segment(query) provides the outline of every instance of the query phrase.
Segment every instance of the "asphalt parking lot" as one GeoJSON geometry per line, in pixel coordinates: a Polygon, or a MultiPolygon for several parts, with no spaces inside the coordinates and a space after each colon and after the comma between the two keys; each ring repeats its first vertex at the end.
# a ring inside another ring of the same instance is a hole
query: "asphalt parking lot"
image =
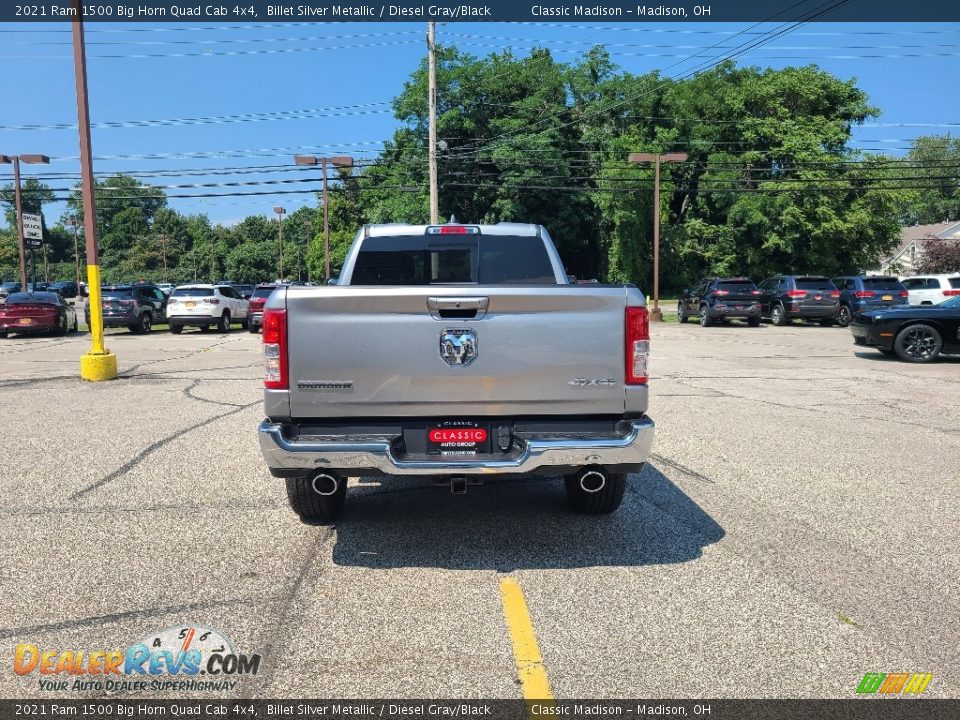
{"type": "Polygon", "coordinates": [[[237,329],[229,334],[109,333],[106,344],[118,355],[121,379],[96,386],[79,381],[79,356],[89,347],[89,335],[0,340],[0,480],[0,697],[38,697],[37,674],[18,678],[10,665],[18,642],[59,649],[121,648],[161,628],[189,624],[222,630],[244,652],[264,654],[264,666],[227,695],[250,697],[521,697],[512,645],[502,606],[500,580],[512,577],[523,591],[552,692],[558,697],[851,697],[864,672],[933,672],[926,696],[958,697],[960,683],[960,359],[916,367],[853,346],[849,331],[815,326],[707,328],[672,324],[653,327],[651,414],[658,424],[653,462],[632,480],[622,509],[610,517],[579,517],[567,512],[560,482],[491,483],[460,496],[418,480],[354,480],[344,516],[335,528],[304,525],[287,509],[283,483],[270,477],[259,456],[254,429],[261,418],[259,338],[237,329]]]}

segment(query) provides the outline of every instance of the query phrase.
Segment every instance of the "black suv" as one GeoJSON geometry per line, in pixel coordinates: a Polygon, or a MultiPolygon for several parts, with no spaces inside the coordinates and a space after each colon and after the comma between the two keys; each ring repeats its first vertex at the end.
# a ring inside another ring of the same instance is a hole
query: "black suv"
{"type": "MultiPolygon", "coordinates": [[[[167,296],[157,287],[151,284],[137,284],[135,285],[124,285],[106,286],[101,289],[104,327],[128,327],[132,332],[149,333],[155,323],[166,320],[167,296]]],[[[90,321],[89,303],[85,308],[86,321],[89,327],[90,321]]]]}
{"type": "Polygon", "coordinates": [[[684,323],[691,317],[699,317],[700,325],[704,327],[711,325],[714,321],[735,318],[745,319],[752,328],[760,325],[759,291],[753,281],[747,278],[714,278],[703,279],[692,288],[684,290],[678,304],[678,321],[684,323]]]}
{"type": "Polygon", "coordinates": [[[837,322],[842,327],[847,327],[857,313],[867,310],[871,310],[908,304],[909,293],[897,277],[887,276],[845,276],[833,278],[833,282],[840,292],[837,322]]]}
{"type": "Polygon", "coordinates": [[[795,318],[819,321],[822,326],[832,325],[838,309],[840,292],[828,277],[787,275],[770,277],[758,285],[760,292],[761,316],[770,318],[774,325],[782,326],[788,324],[795,318]]]}
{"type": "Polygon", "coordinates": [[[80,289],[78,283],[75,281],[56,281],[49,285],[48,290],[51,291],[58,292],[63,298],[68,299],[77,298],[80,294],[80,289]]]}

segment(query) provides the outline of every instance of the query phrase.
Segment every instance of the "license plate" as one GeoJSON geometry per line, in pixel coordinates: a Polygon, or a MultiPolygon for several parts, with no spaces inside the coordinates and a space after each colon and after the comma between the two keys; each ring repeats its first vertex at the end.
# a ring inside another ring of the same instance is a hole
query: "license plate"
{"type": "Polygon", "coordinates": [[[188,301],[185,303],[186,307],[190,308],[195,307],[196,303],[197,302],[190,301],[188,301]]]}
{"type": "Polygon", "coordinates": [[[429,453],[447,456],[455,456],[459,455],[468,456],[489,452],[489,433],[486,427],[482,427],[479,423],[468,421],[443,421],[427,428],[427,447],[429,453]]]}
{"type": "Polygon", "coordinates": [[[31,325],[33,321],[31,318],[20,318],[19,320],[19,324],[22,325],[31,325]]]}
{"type": "Polygon", "coordinates": [[[881,297],[883,301],[892,301],[893,299],[892,295],[885,295],[881,297]]]}

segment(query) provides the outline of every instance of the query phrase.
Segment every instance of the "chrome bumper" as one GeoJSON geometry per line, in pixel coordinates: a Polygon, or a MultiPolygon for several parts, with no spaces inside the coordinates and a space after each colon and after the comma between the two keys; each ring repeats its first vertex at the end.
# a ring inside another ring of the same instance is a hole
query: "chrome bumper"
{"type": "Polygon", "coordinates": [[[630,430],[624,437],[561,439],[528,439],[520,455],[503,460],[472,460],[445,458],[434,461],[406,461],[393,457],[388,439],[330,442],[326,441],[292,440],[283,435],[282,425],[265,420],[259,425],[258,436],[263,457],[270,468],[280,470],[377,470],[386,475],[449,475],[453,473],[476,474],[516,474],[533,473],[542,467],[640,464],[648,460],[653,444],[654,424],[651,419],[645,417],[632,420],[630,430]]]}

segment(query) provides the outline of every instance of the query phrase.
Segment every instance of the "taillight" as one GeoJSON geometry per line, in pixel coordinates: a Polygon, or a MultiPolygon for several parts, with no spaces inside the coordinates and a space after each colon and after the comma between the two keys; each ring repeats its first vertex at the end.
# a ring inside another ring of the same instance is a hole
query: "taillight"
{"type": "Polygon", "coordinates": [[[172,297],[168,299],[168,305],[176,304],[179,301],[175,298],[172,298],[172,297]]]}
{"type": "Polygon", "coordinates": [[[286,313],[284,309],[268,309],[264,311],[262,322],[262,336],[265,367],[264,386],[269,389],[288,389],[286,319],[286,313]]]}
{"type": "Polygon", "coordinates": [[[729,294],[729,291],[723,290],[717,289],[719,290],[714,290],[713,293],[716,296],[725,296],[729,294]]]}
{"type": "Polygon", "coordinates": [[[265,304],[264,298],[259,300],[251,300],[250,302],[249,309],[252,311],[257,311],[261,310],[265,304]]]}
{"type": "Polygon", "coordinates": [[[854,293],[857,298],[868,298],[873,297],[877,294],[873,291],[857,291],[854,293]]]}
{"type": "Polygon", "coordinates": [[[760,295],[761,293],[762,292],[758,289],[755,289],[750,291],[752,295],[760,295]]]}
{"type": "Polygon", "coordinates": [[[830,291],[830,297],[833,299],[837,299],[841,296],[839,290],[832,290],[834,291],[830,291]]]}
{"type": "Polygon", "coordinates": [[[208,298],[204,298],[203,302],[214,305],[218,305],[220,301],[219,298],[215,298],[207,297],[208,298]]]}
{"type": "Polygon", "coordinates": [[[646,384],[648,380],[649,334],[648,310],[644,307],[631,307],[626,309],[625,322],[626,355],[625,360],[625,384],[646,384]]]}
{"type": "Polygon", "coordinates": [[[902,298],[908,298],[909,296],[909,292],[905,290],[903,290],[899,292],[899,297],[902,298]]]}
{"type": "Polygon", "coordinates": [[[790,290],[785,294],[789,297],[794,298],[801,298],[806,297],[807,293],[803,290],[790,290]]]}
{"type": "Polygon", "coordinates": [[[946,296],[960,296],[960,289],[947,289],[949,290],[944,290],[943,293],[946,296]]]}

